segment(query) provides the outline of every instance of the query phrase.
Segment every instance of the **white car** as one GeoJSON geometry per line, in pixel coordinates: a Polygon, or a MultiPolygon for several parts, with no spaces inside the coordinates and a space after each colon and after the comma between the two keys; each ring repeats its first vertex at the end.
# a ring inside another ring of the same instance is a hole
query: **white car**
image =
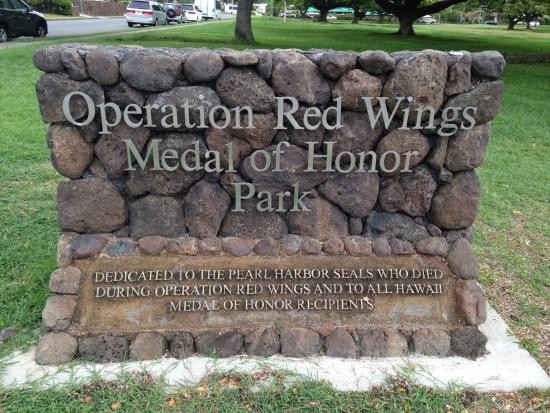
{"type": "Polygon", "coordinates": [[[431,16],[429,14],[418,19],[419,24],[420,23],[429,24],[435,24],[437,23],[435,19],[431,16]]]}
{"type": "Polygon", "coordinates": [[[151,25],[149,26],[167,25],[167,16],[163,9],[161,4],[154,1],[140,0],[134,0],[129,3],[126,10],[125,16],[128,26],[131,27],[138,24],[142,26],[151,25]]]}
{"type": "Polygon", "coordinates": [[[202,21],[202,13],[198,7],[193,4],[182,4],[181,7],[185,14],[185,20],[187,21],[191,21],[198,22],[202,21]]]}

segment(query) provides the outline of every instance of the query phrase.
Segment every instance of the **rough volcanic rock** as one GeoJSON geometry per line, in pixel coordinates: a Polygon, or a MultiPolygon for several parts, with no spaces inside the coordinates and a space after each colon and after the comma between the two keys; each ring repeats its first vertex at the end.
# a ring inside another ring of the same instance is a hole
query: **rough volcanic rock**
{"type": "MultiPolygon", "coordinates": [[[[302,148],[292,145],[287,147],[283,146],[280,158],[280,170],[275,171],[276,159],[275,160],[276,149],[276,145],[272,145],[264,149],[270,156],[269,161],[271,166],[266,169],[266,160],[264,156],[256,156],[255,153],[244,159],[241,169],[243,176],[249,180],[255,187],[258,194],[261,191],[267,191],[271,193],[275,193],[283,191],[293,191],[292,185],[298,184],[300,191],[308,191],[328,178],[328,174],[321,172],[315,173],[305,172],[308,166],[308,161],[307,159],[308,151],[302,148]],[[254,157],[256,161],[256,169],[262,170],[265,169],[265,172],[259,172],[252,167],[252,158],[254,157]]],[[[322,170],[320,168],[314,167],[318,170],[322,170]]]]}
{"type": "Polygon", "coordinates": [[[73,267],[67,267],[65,268],[58,269],[52,272],[49,283],[49,287],[50,291],[57,293],[64,294],[77,294],[79,291],[81,272],[79,268],[73,267]]]}
{"type": "Polygon", "coordinates": [[[205,239],[200,239],[198,242],[198,247],[201,255],[219,255],[222,251],[222,238],[207,238],[205,239]]]}
{"type": "Polygon", "coordinates": [[[159,154],[170,150],[176,152],[178,160],[166,161],[170,168],[176,170],[154,170],[154,164],[152,156],[148,162],[145,169],[141,169],[140,165],[134,165],[135,170],[129,172],[129,178],[127,184],[130,194],[135,195],[140,195],[147,192],[159,195],[170,195],[177,194],[188,189],[193,183],[201,179],[204,175],[204,169],[190,172],[185,171],[179,162],[185,151],[186,155],[185,157],[187,165],[195,165],[197,158],[194,149],[197,148],[200,159],[204,159],[206,148],[199,135],[186,133],[182,134],[168,134],[160,136],[153,136],[150,140],[148,146],[147,151],[152,150],[152,145],[157,142],[159,154]],[[160,141],[156,142],[158,138],[160,141]]]}
{"type": "Polygon", "coordinates": [[[263,239],[257,243],[254,249],[255,254],[262,256],[280,256],[281,245],[279,241],[271,237],[263,239]]]}
{"type": "Polygon", "coordinates": [[[337,205],[345,212],[353,217],[366,217],[372,210],[378,197],[379,179],[377,173],[357,172],[350,173],[335,173],[330,175],[329,179],[317,188],[319,192],[325,198],[337,205]]]}
{"type": "Polygon", "coordinates": [[[229,50],[224,50],[219,53],[221,57],[225,63],[231,66],[252,66],[256,65],[259,61],[257,54],[253,52],[229,50]]]}
{"type": "Polygon", "coordinates": [[[399,331],[392,329],[386,329],[386,330],[377,328],[365,331],[366,332],[360,332],[360,343],[359,343],[362,356],[371,357],[381,357],[402,356],[408,354],[408,347],[406,339],[399,331]]]}
{"type": "Polygon", "coordinates": [[[230,155],[233,168],[237,169],[242,159],[250,154],[253,150],[249,142],[231,135],[231,132],[226,129],[209,128],[205,133],[206,142],[210,150],[218,152],[220,159],[220,165],[225,171],[230,167],[230,155]],[[231,153],[229,149],[228,144],[231,144],[231,153]]]}
{"type": "Polygon", "coordinates": [[[374,148],[379,139],[382,134],[382,127],[378,122],[373,130],[367,116],[365,114],[348,111],[342,111],[342,127],[335,129],[326,131],[324,139],[325,145],[322,147],[327,148],[326,142],[334,142],[333,147],[334,154],[338,154],[346,151],[356,154],[360,152],[367,152],[374,148]]]}
{"type": "Polygon", "coordinates": [[[54,46],[38,49],[33,55],[33,62],[36,68],[40,70],[49,73],[63,72],[64,68],[61,56],[61,52],[59,48],[54,46]]]}
{"type": "Polygon", "coordinates": [[[390,176],[395,175],[405,168],[406,160],[406,153],[414,151],[418,153],[410,156],[409,168],[411,169],[418,165],[426,156],[430,150],[430,145],[427,137],[417,130],[410,130],[394,129],[382,138],[379,143],[376,150],[377,155],[380,163],[382,155],[386,152],[395,151],[400,155],[399,167],[395,168],[396,162],[396,158],[393,153],[387,155],[384,162],[385,169],[394,172],[386,172],[379,168],[381,176],[390,176]]]}
{"type": "Polygon", "coordinates": [[[51,153],[51,161],[56,170],[63,175],[73,179],[80,178],[91,163],[93,156],[93,146],[86,142],[80,133],[79,129],[75,127],[54,124],[49,126],[47,137],[47,143],[51,153]]]}
{"type": "Polygon", "coordinates": [[[322,347],[322,343],[318,333],[309,329],[297,327],[295,328],[282,328],[280,332],[281,354],[285,356],[303,357],[315,355],[319,353],[322,347]]]}
{"type": "Polygon", "coordinates": [[[132,342],[129,347],[130,359],[135,360],[152,360],[160,358],[165,355],[167,348],[167,342],[163,335],[155,332],[146,332],[144,333],[138,333],[132,342]]]}
{"type": "Polygon", "coordinates": [[[322,241],[332,237],[336,237],[343,238],[349,235],[348,218],[344,212],[333,204],[318,196],[309,196],[304,199],[304,204],[310,211],[289,212],[288,220],[291,233],[314,238],[322,241]]]}
{"type": "Polygon", "coordinates": [[[471,114],[477,125],[486,123],[492,120],[499,112],[502,102],[504,90],[503,82],[499,80],[497,81],[483,82],[479,84],[473,89],[467,92],[454,96],[448,100],[444,107],[457,107],[461,108],[472,107],[476,108],[475,114],[471,114]]]}
{"type": "Polygon", "coordinates": [[[339,255],[344,253],[345,251],[345,247],[344,242],[339,238],[334,237],[327,239],[323,244],[323,250],[326,254],[331,255],[339,255]]]}
{"type": "Polygon", "coordinates": [[[130,204],[129,212],[130,218],[130,231],[132,238],[139,239],[143,237],[156,235],[166,237],[178,237],[185,234],[184,215],[182,206],[176,199],[166,196],[161,196],[149,195],[135,201],[130,204]]]}
{"type": "Polygon", "coordinates": [[[467,325],[475,326],[481,324],[486,321],[486,298],[482,288],[475,280],[457,280],[455,287],[455,293],[458,307],[465,320],[467,325]]]}
{"type": "Polygon", "coordinates": [[[119,64],[114,54],[107,50],[97,49],[99,50],[91,50],[87,53],[85,58],[89,74],[91,78],[101,85],[105,85],[107,86],[114,85],[119,80],[119,64]]]}
{"type": "Polygon", "coordinates": [[[96,233],[109,232],[119,229],[124,225],[127,219],[126,203],[118,191],[108,182],[100,178],[91,177],[84,179],[60,182],[57,190],[58,220],[60,228],[65,231],[96,233]]]}
{"type": "Polygon", "coordinates": [[[104,167],[109,176],[114,177],[120,177],[128,168],[128,150],[127,145],[123,140],[130,140],[140,153],[148,141],[150,131],[146,128],[132,128],[122,122],[112,129],[110,134],[103,134],[95,145],[94,150],[97,157],[104,167]]]}
{"type": "Polygon", "coordinates": [[[366,256],[372,254],[372,247],[369,239],[359,236],[349,236],[344,238],[344,242],[345,248],[348,253],[353,256],[366,256]]]}
{"type": "Polygon", "coordinates": [[[349,222],[349,226],[350,234],[353,235],[361,235],[363,232],[363,222],[361,218],[354,217],[350,217],[349,222]]]}
{"type": "Polygon", "coordinates": [[[191,237],[184,236],[186,237],[172,238],[167,240],[166,247],[167,252],[174,254],[195,256],[199,254],[198,239],[191,237]]]}
{"type": "MultiPolygon", "coordinates": [[[[421,52],[408,57],[403,58],[398,61],[393,71],[384,85],[382,96],[388,96],[390,107],[395,106],[395,99],[399,97],[413,97],[412,102],[403,101],[401,109],[410,106],[410,113],[415,115],[410,118],[410,122],[416,121],[416,109],[430,107],[437,111],[443,105],[444,97],[444,93],[447,77],[447,64],[440,52],[421,52]]],[[[428,109],[422,113],[422,119],[427,120],[429,113],[428,109]]],[[[401,116],[401,112],[399,110],[396,115],[401,116]]]]}
{"type": "Polygon", "coordinates": [[[244,345],[247,354],[255,356],[268,357],[278,353],[280,349],[280,340],[278,332],[272,328],[268,328],[266,329],[257,329],[248,334],[244,338],[244,345]]]}
{"type": "Polygon", "coordinates": [[[192,185],[185,199],[185,222],[190,235],[196,237],[201,238],[216,237],[224,217],[231,205],[231,198],[218,183],[211,183],[204,179],[192,185]]]}
{"type": "Polygon", "coordinates": [[[451,345],[451,340],[448,334],[444,331],[436,329],[420,329],[415,332],[412,337],[415,352],[421,354],[429,356],[446,357],[450,355],[451,345]]]}
{"type": "Polygon", "coordinates": [[[259,74],[262,78],[267,80],[271,78],[272,69],[273,65],[273,56],[271,50],[258,49],[254,51],[258,58],[258,64],[256,65],[256,69],[259,74]]]}
{"type": "Polygon", "coordinates": [[[268,85],[257,73],[254,69],[230,67],[223,71],[216,82],[216,92],[226,107],[230,108],[248,106],[252,108],[253,112],[264,113],[270,112],[273,109],[275,101],[275,95],[272,89],[268,85]]]}
{"type": "Polygon", "coordinates": [[[185,77],[190,83],[197,83],[208,82],[216,79],[222,71],[224,66],[224,62],[218,53],[208,50],[199,50],[191,53],[184,62],[183,71],[185,77]]]}
{"type": "Polygon", "coordinates": [[[431,236],[420,240],[415,243],[415,246],[418,253],[432,255],[439,255],[443,256],[447,254],[449,247],[444,237],[435,237],[431,236]]]}
{"type": "Polygon", "coordinates": [[[294,234],[289,234],[283,236],[281,240],[282,250],[283,253],[289,256],[296,255],[300,251],[302,242],[302,237],[294,234]]]}
{"type": "Polygon", "coordinates": [[[385,238],[380,237],[374,239],[371,244],[372,246],[373,253],[377,256],[387,256],[391,255],[392,252],[391,247],[387,239],[385,238]]]}
{"type": "Polygon", "coordinates": [[[288,227],[286,222],[282,216],[275,212],[259,212],[256,208],[256,202],[251,200],[242,202],[242,208],[244,212],[233,211],[234,207],[226,214],[220,230],[220,235],[226,237],[237,237],[241,238],[254,239],[271,237],[278,239],[284,235],[288,234],[288,227]]]}
{"type": "Polygon", "coordinates": [[[277,121],[275,115],[271,113],[262,114],[258,113],[252,116],[253,124],[253,128],[248,128],[249,120],[248,114],[241,117],[241,124],[242,128],[239,129],[235,128],[236,125],[233,119],[230,126],[232,128],[231,132],[234,136],[245,140],[250,144],[253,149],[263,149],[271,143],[277,132],[275,128],[277,121]]]}
{"type": "Polygon", "coordinates": [[[82,234],[77,237],[71,242],[71,246],[72,254],[75,259],[83,259],[91,257],[99,253],[104,247],[107,243],[107,239],[104,235],[98,234],[82,234]]]}
{"type": "Polygon", "coordinates": [[[349,110],[357,112],[366,112],[366,107],[362,97],[373,97],[373,107],[377,102],[377,97],[379,97],[382,89],[382,82],[376,77],[371,75],[366,72],[359,69],[355,69],[350,71],[341,77],[334,87],[332,93],[333,98],[341,97],[343,110],[349,110]]]}
{"type": "Polygon", "coordinates": [[[173,337],[170,342],[170,346],[169,350],[172,357],[179,359],[183,359],[188,357],[192,355],[195,351],[194,338],[190,333],[186,332],[180,332],[173,337]]]}
{"type": "Polygon", "coordinates": [[[323,124],[318,120],[308,120],[310,127],[316,126],[312,129],[308,129],[308,125],[306,125],[304,121],[306,114],[313,113],[319,109],[315,107],[308,107],[300,105],[296,111],[296,112],[291,115],[296,124],[294,124],[285,116],[283,119],[283,124],[286,129],[284,132],[288,138],[288,141],[293,144],[301,147],[308,148],[308,142],[314,142],[315,150],[319,150],[323,141],[323,138],[325,131],[323,124]]]}
{"type": "Polygon", "coordinates": [[[364,70],[371,74],[376,75],[381,75],[389,72],[393,70],[395,66],[395,62],[394,58],[387,53],[382,51],[366,51],[361,53],[358,57],[358,65],[364,70]]]}
{"type": "Polygon", "coordinates": [[[135,104],[142,107],[145,103],[145,99],[144,94],[140,91],[129,86],[126,82],[120,81],[115,85],[109,88],[105,88],[105,93],[109,101],[113,102],[123,108],[131,104],[135,104]]]}
{"type": "MultiPolygon", "coordinates": [[[[72,80],[65,74],[52,74],[46,73],[40,77],[36,83],[36,91],[42,117],[43,121],[47,123],[62,122],[67,120],[63,111],[63,101],[67,95],[73,92],[81,92],[86,94],[92,99],[94,106],[104,103],[104,94],[102,89],[96,82],[89,80],[81,82],[72,80]]],[[[88,105],[82,96],[74,95],[70,101],[69,109],[73,119],[77,121],[85,120],[88,114],[88,105]]]]}
{"type": "Polygon", "coordinates": [[[318,63],[321,72],[327,77],[331,79],[336,80],[349,71],[355,68],[357,58],[356,54],[352,52],[330,51],[325,51],[321,56],[318,63]]]}
{"type": "Polygon", "coordinates": [[[406,215],[399,213],[377,212],[375,211],[369,215],[365,229],[364,235],[370,238],[375,238],[382,236],[388,239],[393,238],[400,238],[411,242],[415,242],[423,238],[428,237],[428,233],[425,227],[416,223],[413,219],[406,215]]]}
{"type": "Polygon", "coordinates": [[[487,337],[474,326],[467,326],[463,327],[460,327],[452,332],[451,337],[451,349],[453,354],[459,356],[474,359],[482,355],[486,352],[485,347],[487,343],[487,337]]]}
{"type": "Polygon", "coordinates": [[[317,239],[310,237],[303,237],[300,247],[301,253],[307,255],[319,255],[322,251],[323,243],[317,239]]]}
{"type": "Polygon", "coordinates": [[[42,326],[44,330],[49,331],[51,330],[56,331],[64,331],[68,329],[77,304],[75,296],[70,295],[54,295],[47,300],[42,313],[42,326]]]}
{"type": "Polygon", "coordinates": [[[481,51],[483,52],[472,53],[472,66],[471,68],[474,75],[481,78],[485,78],[493,80],[499,79],[504,70],[506,63],[502,54],[497,51],[481,51]]]}
{"type": "Polygon", "coordinates": [[[120,73],[127,83],[134,88],[146,91],[162,91],[170,89],[178,78],[181,72],[181,59],[146,50],[140,50],[129,54],[120,65],[120,73]]]}
{"type": "Polygon", "coordinates": [[[157,255],[161,253],[164,249],[167,243],[167,239],[163,237],[159,236],[146,236],[138,240],[138,244],[141,251],[148,255],[157,255]]]}
{"type": "Polygon", "coordinates": [[[250,239],[246,239],[234,237],[228,237],[223,239],[223,251],[231,255],[239,257],[241,256],[245,256],[251,253],[254,248],[254,241],[250,239]]]}
{"type": "Polygon", "coordinates": [[[482,164],[485,158],[485,151],[489,140],[491,129],[490,123],[486,123],[467,130],[461,130],[454,135],[449,141],[446,152],[445,167],[450,171],[455,172],[472,169],[482,164]]]}
{"type": "Polygon", "coordinates": [[[447,260],[451,271],[461,279],[477,279],[479,275],[479,267],[478,260],[470,244],[467,239],[461,238],[452,244],[448,254],[447,260]]]}
{"type": "Polygon", "coordinates": [[[408,241],[396,238],[392,238],[388,241],[393,255],[411,255],[415,253],[415,251],[412,243],[408,241]]]}
{"type": "Polygon", "coordinates": [[[61,60],[63,65],[67,71],[71,79],[79,81],[87,79],[89,76],[85,60],[81,57],[76,48],[66,48],[61,51],[61,60]]]}
{"type": "Polygon", "coordinates": [[[66,333],[62,332],[55,332],[41,336],[38,342],[35,353],[35,360],[38,365],[51,365],[65,363],[71,360],[76,354],[78,346],[77,339],[66,333]]]}
{"type": "Polygon", "coordinates": [[[381,207],[388,212],[395,212],[402,211],[414,217],[424,215],[429,211],[433,195],[437,185],[428,167],[424,165],[420,165],[415,168],[409,173],[403,173],[394,178],[388,179],[382,183],[378,199],[381,207]]]}
{"type": "Polygon", "coordinates": [[[451,183],[440,186],[436,191],[433,197],[430,213],[430,220],[439,227],[445,229],[459,229],[466,228],[472,225],[480,205],[480,184],[479,179],[473,171],[455,173],[451,183]]]}
{"type": "Polygon", "coordinates": [[[445,94],[449,96],[465,92],[470,88],[472,55],[468,52],[457,52],[461,54],[451,55],[448,59],[448,66],[449,66],[447,82],[445,88],[445,94]]]}
{"type": "Polygon", "coordinates": [[[424,161],[434,169],[438,170],[442,168],[445,162],[446,155],[449,139],[449,137],[445,136],[437,136],[433,147],[428,155],[424,161]]]}
{"type": "Polygon", "coordinates": [[[240,354],[243,352],[243,337],[238,331],[230,331],[222,333],[212,331],[208,331],[196,337],[195,344],[196,352],[202,354],[213,355],[219,357],[228,357],[240,354]]]}
{"type": "Polygon", "coordinates": [[[128,351],[129,345],[128,340],[123,337],[108,335],[98,335],[100,336],[84,337],[78,338],[78,354],[82,357],[93,362],[103,363],[120,362],[124,360],[128,351]]]}
{"type": "MultiPolygon", "coordinates": [[[[177,119],[181,125],[175,125],[173,121],[173,116],[165,114],[159,109],[151,109],[151,115],[152,122],[157,130],[193,130],[199,127],[201,120],[201,110],[204,111],[205,121],[208,125],[208,115],[214,106],[220,106],[221,102],[215,92],[211,88],[203,86],[177,86],[165,92],[148,95],[146,102],[147,105],[158,105],[159,108],[165,105],[172,105],[176,107],[177,119]],[[187,102],[189,108],[187,112],[182,106],[187,102]],[[163,127],[162,119],[169,117],[165,121],[163,127]],[[185,115],[188,111],[188,116],[185,115]]],[[[215,120],[218,117],[214,116],[215,120]]]]}
{"type": "Polygon", "coordinates": [[[102,253],[108,257],[122,257],[134,255],[137,251],[137,243],[133,240],[129,238],[125,237],[121,237],[110,240],[107,245],[102,252],[102,253]]]}
{"type": "Polygon", "coordinates": [[[329,83],[323,78],[317,65],[300,53],[292,51],[286,51],[273,54],[273,68],[271,78],[272,85],[275,92],[278,96],[288,96],[296,98],[301,103],[311,106],[318,106],[322,107],[327,104],[331,96],[331,89],[329,83]]]}
{"type": "Polygon", "coordinates": [[[352,336],[346,329],[342,328],[336,328],[333,333],[326,337],[324,343],[326,355],[330,357],[351,358],[356,358],[356,346],[352,336]]]}

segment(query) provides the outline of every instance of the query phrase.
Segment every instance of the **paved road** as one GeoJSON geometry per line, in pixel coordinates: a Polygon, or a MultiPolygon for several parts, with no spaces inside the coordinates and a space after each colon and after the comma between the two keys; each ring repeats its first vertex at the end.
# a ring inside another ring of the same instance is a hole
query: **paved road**
{"type": "MultiPolygon", "coordinates": [[[[49,30],[49,36],[61,36],[102,33],[107,32],[136,30],[128,27],[125,20],[122,16],[121,18],[80,19],[56,20],[50,21],[48,22],[49,30]]],[[[230,19],[235,17],[234,15],[222,14],[222,19],[230,19]]],[[[171,23],[170,26],[175,26],[175,23],[171,23]]],[[[191,25],[195,23],[184,23],[191,25]]]]}
{"type": "MultiPolygon", "coordinates": [[[[82,35],[91,36],[86,39],[100,38],[110,35],[108,33],[130,34],[142,30],[169,30],[179,27],[188,29],[195,25],[216,24],[216,21],[205,21],[198,23],[187,23],[179,25],[174,23],[156,28],[129,28],[124,18],[119,18],[78,19],[56,20],[48,20],[49,30],[49,35],[44,39],[40,39],[30,42],[22,40],[29,38],[10,39],[8,42],[0,44],[0,50],[8,48],[50,43],[56,39],[52,36],[78,36],[82,35]]],[[[222,20],[234,19],[236,15],[222,14],[222,20]]]]}

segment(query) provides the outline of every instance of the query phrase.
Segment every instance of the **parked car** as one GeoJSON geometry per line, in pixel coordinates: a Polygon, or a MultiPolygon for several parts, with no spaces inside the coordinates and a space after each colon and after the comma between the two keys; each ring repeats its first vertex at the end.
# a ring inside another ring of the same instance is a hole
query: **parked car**
{"type": "Polygon", "coordinates": [[[203,20],[214,20],[212,19],[221,20],[221,4],[219,0],[195,0],[194,3],[201,11],[203,20]]]}
{"type": "Polygon", "coordinates": [[[27,36],[42,37],[46,36],[48,32],[48,26],[46,20],[42,14],[34,10],[27,4],[20,0],[0,0],[0,43],[5,42],[11,37],[27,36]]]}
{"type": "Polygon", "coordinates": [[[327,16],[327,20],[337,20],[337,16],[332,14],[328,14],[327,16]]]}
{"type": "Polygon", "coordinates": [[[181,7],[181,5],[174,3],[164,3],[163,5],[163,9],[166,14],[168,23],[173,22],[175,22],[179,24],[183,22],[184,22],[184,13],[181,7]]]}
{"type": "Polygon", "coordinates": [[[181,6],[183,11],[185,12],[185,20],[187,21],[191,21],[198,22],[202,21],[202,13],[198,7],[193,4],[182,4],[181,6]]]}
{"type": "Polygon", "coordinates": [[[226,4],[225,7],[225,13],[230,14],[237,14],[237,10],[238,6],[235,4],[226,4]]]}
{"type": "Polygon", "coordinates": [[[279,13],[279,17],[285,17],[285,13],[287,18],[295,18],[296,16],[296,14],[292,12],[288,11],[286,13],[284,12],[279,13]]]}
{"type": "Polygon", "coordinates": [[[431,16],[429,14],[418,19],[419,24],[420,23],[427,24],[435,24],[438,22],[431,16]]]}
{"type": "Polygon", "coordinates": [[[496,19],[490,19],[492,20],[487,20],[486,19],[485,24],[490,25],[498,25],[498,21],[494,20],[496,19]]]}
{"type": "Polygon", "coordinates": [[[167,25],[167,16],[163,9],[161,4],[154,1],[140,0],[134,0],[129,3],[127,7],[125,16],[128,26],[132,27],[137,24],[144,26],[148,25],[150,26],[167,25]]]}

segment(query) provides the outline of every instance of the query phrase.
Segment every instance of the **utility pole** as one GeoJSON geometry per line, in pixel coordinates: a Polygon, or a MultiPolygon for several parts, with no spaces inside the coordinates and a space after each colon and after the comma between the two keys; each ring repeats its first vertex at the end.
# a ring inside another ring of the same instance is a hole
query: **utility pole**
{"type": "Polygon", "coordinates": [[[287,18],[287,2],[288,1],[284,0],[284,12],[283,21],[286,22],[287,18]]]}

